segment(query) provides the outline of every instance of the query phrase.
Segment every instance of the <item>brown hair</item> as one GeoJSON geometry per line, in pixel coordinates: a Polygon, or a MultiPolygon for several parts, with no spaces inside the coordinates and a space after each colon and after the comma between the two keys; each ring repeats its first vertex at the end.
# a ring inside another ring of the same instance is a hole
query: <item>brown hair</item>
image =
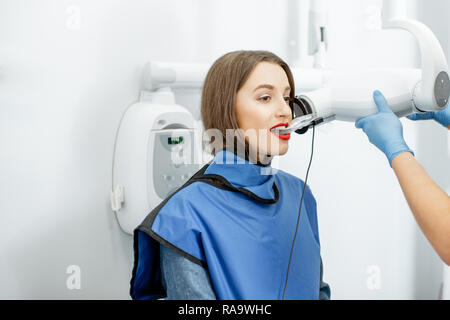
{"type": "MultiPolygon", "coordinates": [[[[253,70],[259,62],[269,62],[280,65],[286,73],[291,88],[290,95],[291,100],[295,95],[295,87],[292,73],[287,63],[276,55],[268,51],[254,50],[241,50],[227,53],[216,60],[212,65],[207,74],[203,85],[201,101],[201,112],[204,129],[218,129],[222,134],[223,139],[222,144],[225,149],[227,145],[226,138],[226,129],[239,129],[235,113],[235,104],[237,92],[244,84],[253,70]]],[[[246,145],[245,150],[247,159],[248,153],[248,146],[246,145]]],[[[211,154],[215,155],[218,150],[213,149],[211,154]]],[[[237,147],[235,142],[234,147],[237,147]]]]}

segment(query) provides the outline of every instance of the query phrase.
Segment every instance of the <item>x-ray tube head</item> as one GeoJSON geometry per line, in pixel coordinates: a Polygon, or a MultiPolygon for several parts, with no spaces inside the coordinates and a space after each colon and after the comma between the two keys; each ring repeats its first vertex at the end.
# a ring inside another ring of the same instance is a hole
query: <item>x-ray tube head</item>
{"type": "Polygon", "coordinates": [[[449,77],[447,72],[443,71],[441,71],[438,75],[435,82],[434,90],[434,94],[436,101],[437,104],[439,108],[445,108],[448,103],[449,99],[450,91],[450,82],[449,77]]]}
{"type": "Polygon", "coordinates": [[[421,57],[421,76],[413,91],[413,103],[415,111],[420,112],[442,110],[447,105],[450,89],[448,78],[448,66],[446,58],[441,46],[438,40],[431,30],[425,25],[418,21],[408,19],[395,18],[385,22],[383,28],[401,28],[411,33],[416,39],[420,49],[421,57]]]}

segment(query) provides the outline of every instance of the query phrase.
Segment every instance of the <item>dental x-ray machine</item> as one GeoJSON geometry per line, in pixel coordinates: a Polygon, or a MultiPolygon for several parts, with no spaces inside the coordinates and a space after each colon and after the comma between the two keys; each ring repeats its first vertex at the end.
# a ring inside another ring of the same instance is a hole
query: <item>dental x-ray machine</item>
{"type": "MultiPolygon", "coordinates": [[[[397,18],[395,17],[384,22],[383,28],[400,28],[409,31],[417,40],[421,55],[421,69],[372,69],[357,71],[338,72],[331,70],[309,70],[322,86],[318,89],[299,95],[296,101],[302,111],[299,116],[295,117],[288,128],[279,128],[279,132],[284,133],[291,132],[304,133],[309,126],[328,122],[334,119],[353,122],[361,118],[378,112],[371,93],[378,88],[385,97],[390,107],[396,115],[400,117],[414,113],[423,113],[429,111],[438,111],[447,108],[450,91],[450,85],[447,62],[439,42],[430,29],[422,23],[414,20],[397,18]]],[[[295,80],[303,75],[306,79],[310,75],[303,70],[293,70],[295,80]]]]}
{"type": "MultiPolygon", "coordinates": [[[[128,108],[121,121],[114,149],[113,176],[111,196],[111,205],[123,230],[131,234],[134,229],[155,206],[186,181],[200,168],[202,149],[201,134],[193,115],[185,107],[175,103],[175,96],[171,89],[193,89],[200,90],[210,65],[160,62],[148,62],[145,72],[144,87],[139,101],[128,108]]],[[[450,93],[450,85],[447,62],[438,40],[427,26],[420,22],[399,17],[390,6],[391,1],[384,1],[383,14],[383,28],[400,28],[408,31],[417,39],[421,55],[421,69],[405,69],[383,68],[352,71],[339,71],[327,69],[292,68],[297,90],[305,92],[297,96],[293,120],[290,127],[281,129],[281,131],[304,133],[309,127],[334,120],[352,121],[379,112],[372,98],[372,92],[377,89],[383,93],[389,105],[395,114],[400,117],[416,112],[421,113],[428,111],[442,110],[447,106],[450,93]]],[[[324,30],[319,29],[322,35],[324,30]]]]}

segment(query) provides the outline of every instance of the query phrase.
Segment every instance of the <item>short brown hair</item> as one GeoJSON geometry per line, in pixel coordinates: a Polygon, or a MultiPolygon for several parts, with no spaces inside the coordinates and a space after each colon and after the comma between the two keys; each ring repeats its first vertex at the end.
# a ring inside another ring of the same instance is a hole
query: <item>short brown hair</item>
{"type": "MultiPolygon", "coordinates": [[[[208,72],[204,81],[201,100],[201,112],[204,129],[217,129],[222,133],[223,139],[223,146],[226,147],[226,129],[239,129],[237,122],[235,110],[235,104],[237,92],[244,84],[253,70],[259,62],[269,62],[280,65],[286,73],[291,88],[290,95],[291,100],[295,95],[295,89],[294,80],[290,69],[286,62],[276,55],[268,51],[256,50],[241,50],[227,53],[219,58],[213,63],[208,72]]],[[[216,149],[211,152],[215,155],[216,149]]],[[[247,147],[246,145],[246,155],[248,155],[247,147]]]]}

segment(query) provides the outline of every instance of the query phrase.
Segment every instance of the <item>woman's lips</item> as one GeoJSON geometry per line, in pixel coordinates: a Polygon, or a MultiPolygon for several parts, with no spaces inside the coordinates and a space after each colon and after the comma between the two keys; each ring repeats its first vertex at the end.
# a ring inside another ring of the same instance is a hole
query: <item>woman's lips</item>
{"type": "Polygon", "coordinates": [[[277,125],[276,125],[269,130],[272,134],[276,135],[279,139],[284,140],[289,140],[290,138],[290,133],[285,134],[281,134],[273,132],[272,129],[281,126],[288,127],[289,125],[289,123],[281,123],[277,125]]]}
{"type": "Polygon", "coordinates": [[[290,133],[282,135],[271,131],[271,133],[278,137],[279,139],[284,140],[289,140],[290,138],[290,133]]]}

